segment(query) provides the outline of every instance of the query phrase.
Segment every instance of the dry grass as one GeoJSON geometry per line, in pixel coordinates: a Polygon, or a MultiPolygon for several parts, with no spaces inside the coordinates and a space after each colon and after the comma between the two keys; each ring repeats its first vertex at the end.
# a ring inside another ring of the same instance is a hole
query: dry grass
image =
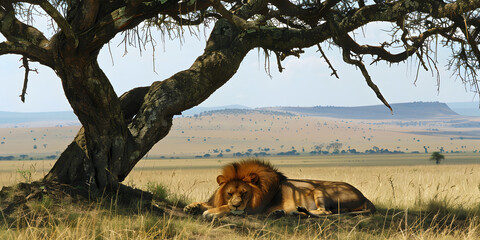
{"type": "MultiPolygon", "coordinates": [[[[434,165],[423,159],[416,159],[426,165],[406,166],[367,166],[345,167],[319,167],[314,165],[321,165],[326,162],[335,160],[337,158],[317,159],[313,157],[297,157],[295,158],[271,158],[272,163],[289,178],[334,180],[347,182],[355,186],[376,204],[391,208],[415,208],[432,200],[444,200],[449,202],[451,207],[460,207],[469,208],[478,207],[480,200],[480,166],[476,164],[462,165],[434,165]]],[[[220,172],[220,166],[234,159],[224,159],[222,160],[161,160],[155,161],[149,160],[140,162],[137,167],[126,179],[126,184],[144,189],[149,182],[161,183],[176,192],[186,196],[193,201],[206,200],[216,187],[216,177],[220,172]],[[170,165],[175,161],[180,162],[177,170],[170,165]]],[[[388,162],[398,162],[411,157],[410,155],[383,155],[377,156],[388,162]]],[[[351,156],[347,157],[353,162],[359,161],[370,156],[351,156]]]]}
{"type": "MultiPolygon", "coordinates": [[[[217,114],[211,116],[175,118],[173,127],[167,137],[163,139],[150,150],[149,156],[154,157],[181,158],[207,154],[215,156],[222,152],[225,156],[232,157],[233,153],[240,152],[244,153],[250,149],[254,152],[260,152],[267,147],[270,153],[289,151],[293,146],[297,151],[305,154],[313,150],[315,145],[327,145],[332,142],[338,142],[343,144],[342,150],[355,149],[361,152],[374,147],[407,152],[418,151],[423,153],[426,146],[429,152],[438,151],[442,148],[446,151],[479,152],[478,139],[469,137],[469,132],[476,132],[476,128],[454,128],[451,122],[462,121],[475,121],[479,118],[464,118],[406,121],[394,120],[346,120],[321,117],[291,116],[279,116],[264,114],[247,114],[229,115],[217,114]]],[[[13,156],[22,159],[19,155],[27,155],[26,159],[36,159],[51,155],[59,155],[73,139],[80,127],[77,126],[26,128],[0,128],[0,156],[13,156]]]]}
{"type": "MultiPolygon", "coordinates": [[[[120,211],[114,206],[105,208],[94,205],[85,210],[76,210],[71,206],[66,206],[61,219],[57,213],[51,212],[48,201],[39,204],[35,209],[46,212],[49,220],[40,224],[34,221],[27,222],[28,227],[2,226],[0,232],[0,239],[160,239],[168,238],[181,239],[367,239],[480,239],[480,173],[480,164],[460,165],[372,166],[338,167],[328,166],[329,162],[335,160],[356,163],[363,161],[366,156],[343,156],[338,158],[316,158],[308,157],[284,158],[273,158],[272,162],[286,175],[291,178],[323,179],[345,181],[357,187],[377,206],[378,212],[372,216],[340,217],[335,216],[322,219],[300,220],[293,218],[284,218],[275,220],[262,217],[230,217],[214,222],[209,222],[197,217],[178,217],[167,214],[161,215],[138,210],[120,211]]],[[[182,200],[193,201],[206,200],[216,187],[215,178],[220,171],[218,167],[234,159],[210,160],[149,160],[140,162],[126,180],[125,184],[152,191],[164,191],[159,189],[166,189],[167,198],[173,203],[182,200]]],[[[24,162],[17,162],[15,167],[11,165],[9,173],[4,166],[0,176],[1,184],[11,185],[18,181],[25,181],[18,170],[31,168],[24,162]]],[[[373,156],[389,162],[407,160],[418,155],[373,156]]],[[[41,177],[44,171],[40,167],[36,167],[32,179],[41,177]]],[[[43,162],[44,166],[48,166],[50,162],[43,162]]],[[[427,161],[422,158],[417,161],[427,161]]],[[[36,162],[37,166],[42,162],[36,162]]]]}

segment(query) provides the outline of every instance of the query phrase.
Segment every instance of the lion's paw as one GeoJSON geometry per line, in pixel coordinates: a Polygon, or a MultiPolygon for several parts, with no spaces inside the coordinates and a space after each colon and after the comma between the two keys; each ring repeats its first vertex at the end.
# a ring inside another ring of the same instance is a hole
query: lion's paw
{"type": "Polygon", "coordinates": [[[309,211],[303,206],[297,206],[296,208],[298,212],[308,213],[309,211]]]}
{"type": "Polygon", "coordinates": [[[274,218],[279,218],[283,217],[287,215],[286,211],[282,209],[277,209],[279,210],[276,210],[270,213],[270,217],[271,216],[274,218]]]}
{"type": "Polygon", "coordinates": [[[208,211],[204,211],[203,214],[202,214],[205,219],[210,220],[221,217],[222,216],[224,215],[222,213],[218,213],[207,210],[208,211]]]}
{"type": "Polygon", "coordinates": [[[188,214],[196,215],[197,214],[201,214],[202,212],[201,207],[201,203],[199,202],[194,203],[190,204],[185,207],[184,207],[183,211],[188,214]]]}

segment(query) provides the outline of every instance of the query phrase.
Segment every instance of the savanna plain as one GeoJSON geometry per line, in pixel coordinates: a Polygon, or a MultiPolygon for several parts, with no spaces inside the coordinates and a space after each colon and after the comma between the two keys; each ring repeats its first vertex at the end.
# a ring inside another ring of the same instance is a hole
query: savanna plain
{"type": "MultiPolygon", "coordinates": [[[[46,194],[34,201],[26,201],[24,209],[16,209],[15,219],[5,217],[9,207],[1,205],[3,200],[19,196],[0,194],[0,239],[297,239],[480,239],[480,154],[477,149],[476,129],[451,127],[452,120],[417,121],[397,122],[334,119],[292,116],[276,116],[261,114],[245,115],[214,115],[176,119],[170,135],[154,147],[147,157],[139,162],[123,184],[149,192],[154,196],[149,208],[142,207],[141,201],[122,206],[115,195],[93,200],[65,198],[53,198],[46,194]],[[216,179],[222,165],[256,153],[270,161],[289,178],[330,180],[348,182],[357,188],[376,205],[377,211],[374,215],[333,215],[315,219],[304,219],[292,216],[277,218],[269,216],[228,216],[212,221],[205,220],[200,216],[185,215],[181,209],[190,202],[207,200],[217,187],[216,179]],[[446,158],[439,164],[428,160],[432,151],[442,151],[446,158]],[[382,149],[401,152],[397,154],[382,154],[382,149]],[[353,149],[363,154],[354,154],[353,149]],[[364,154],[366,150],[375,154],[364,154]]],[[[78,128],[74,127],[52,128],[6,128],[0,130],[4,141],[2,153],[15,155],[17,159],[40,158],[57,154],[68,144],[78,128]],[[31,149],[27,153],[20,149],[31,149]]],[[[31,183],[41,179],[53,165],[54,160],[14,160],[0,162],[0,186],[23,189],[21,182],[31,183]]],[[[47,187],[36,182],[37,188],[45,192],[47,187]]]]}
{"type": "MultiPolygon", "coordinates": [[[[73,204],[67,200],[58,202],[44,198],[29,209],[36,214],[19,215],[14,224],[3,223],[0,238],[5,239],[154,239],[165,238],[188,239],[334,239],[479,239],[480,233],[480,166],[476,164],[447,164],[454,162],[475,162],[476,155],[462,154],[446,155],[446,164],[437,165],[428,162],[427,154],[406,154],[402,155],[376,155],[372,160],[367,156],[307,157],[276,157],[269,160],[287,176],[294,178],[337,180],[351,183],[364,193],[377,207],[377,214],[362,216],[335,215],[317,219],[302,219],[291,217],[276,219],[265,216],[228,216],[215,221],[206,221],[200,216],[186,216],[180,210],[188,202],[206,200],[217,186],[215,179],[222,165],[237,159],[178,159],[142,160],[125,181],[127,185],[152,192],[157,205],[167,205],[172,211],[159,212],[142,210],[134,205],[126,209],[118,207],[113,196],[93,203],[73,204]],[[380,157],[388,165],[392,161],[417,159],[425,164],[409,166],[370,166],[369,161],[379,162],[380,157]],[[322,166],[336,160],[363,162],[364,166],[322,166]]],[[[39,161],[1,162],[0,185],[9,186],[22,181],[33,181],[42,177],[54,161],[39,161]]]]}

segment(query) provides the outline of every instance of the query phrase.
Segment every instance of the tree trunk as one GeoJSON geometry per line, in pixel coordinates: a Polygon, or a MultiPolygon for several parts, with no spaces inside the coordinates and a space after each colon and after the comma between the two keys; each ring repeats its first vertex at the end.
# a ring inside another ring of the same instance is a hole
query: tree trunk
{"type": "Polygon", "coordinates": [[[225,21],[219,20],[216,25],[207,44],[204,54],[197,58],[189,69],[182,71],[163,81],[154,82],[150,87],[136,88],[126,93],[119,98],[115,93],[108,79],[99,67],[96,58],[89,58],[70,53],[61,52],[63,57],[56,61],[56,71],[62,80],[63,87],[68,100],[83,126],[72,143],[67,147],[45,179],[69,184],[86,185],[103,190],[113,190],[117,188],[119,182],[123,181],[137,163],[156,143],[167,135],[172,125],[173,116],[201,103],[233,76],[249,49],[244,48],[244,44],[235,41],[238,32],[232,25],[225,21]]]}
{"type": "Polygon", "coordinates": [[[83,127],[74,141],[62,155],[53,170],[46,179],[53,179],[67,183],[71,183],[80,181],[89,184],[93,183],[102,189],[108,186],[115,187],[118,182],[118,175],[124,155],[125,147],[128,142],[129,134],[120,105],[119,99],[115,93],[108,79],[100,68],[95,58],[75,54],[65,51],[58,51],[65,57],[56,59],[56,72],[60,76],[66,96],[83,127]]]}

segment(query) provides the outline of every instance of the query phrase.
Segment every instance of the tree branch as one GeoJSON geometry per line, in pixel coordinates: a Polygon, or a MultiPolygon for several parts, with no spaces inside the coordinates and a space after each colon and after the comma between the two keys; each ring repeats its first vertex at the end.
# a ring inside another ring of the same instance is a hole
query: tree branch
{"type": "Polygon", "coordinates": [[[361,60],[355,60],[351,58],[350,54],[350,50],[343,48],[343,60],[347,63],[357,66],[361,71],[366,81],[368,86],[374,91],[378,99],[382,101],[382,103],[389,108],[393,115],[393,111],[391,107],[388,102],[384,98],[376,84],[374,84],[365,66],[361,60]]]}
{"type": "Polygon", "coordinates": [[[130,131],[137,145],[141,151],[134,152],[131,161],[132,166],[139,160],[134,157],[143,156],[155,143],[166,135],[170,129],[173,116],[179,114],[183,111],[199,104],[206,99],[216,90],[224,84],[234,75],[250,48],[244,48],[243,43],[236,40],[236,35],[239,33],[236,27],[231,24],[225,19],[220,19],[216,24],[207,43],[204,53],[198,57],[189,69],[177,73],[165,80],[153,83],[145,97],[143,104],[133,120],[129,126],[130,131]]]}
{"type": "Polygon", "coordinates": [[[100,2],[103,0],[84,0],[82,6],[81,5],[82,10],[81,10],[84,14],[80,15],[82,19],[75,19],[77,20],[73,22],[78,24],[79,25],[74,27],[80,31],[85,31],[91,28],[95,23],[97,19],[97,15],[100,7],[100,2]]]}
{"type": "Polygon", "coordinates": [[[16,54],[26,56],[30,59],[41,63],[47,66],[53,67],[53,56],[52,58],[51,53],[43,48],[38,47],[27,42],[15,43],[10,41],[0,42],[0,55],[11,54],[16,54]]]}
{"type": "Polygon", "coordinates": [[[48,45],[48,39],[37,29],[29,25],[25,24],[21,22],[15,17],[15,13],[13,10],[9,11],[3,10],[5,9],[0,8],[0,30],[7,40],[14,42],[27,41],[31,43],[40,47],[44,47],[48,45]]]}
{"type": "Polygon", "coordinates": [[[78,39],[73,30],[71,26],[66,20],[58,11],[56,8],[52,6],[48,0],[26,0],[23,2],[31,3],[29,4],[39,5],[58,25],[68,40],[73,44],[74,44],[75,49],[78,45],[78,39]]]}
{"type": "Polygon", "coordinates": [[[29,67],[29,65],[28,58],[25,56],[24,55],[22,59],[24,70],[25,68],[24,81],[21,95],[20,96],[22,102],[25,102],[25,98],[28,82],[28,78],[30,70],[38,73],[36,69],[31,70],[29,67]]]}
{"type": "Polygon", "coordinates": [[[276,58],[278,70],[280,73],[283,72],[284,69],[281,63],[282,59],[280,52],[274,51],[274,52],[276,56],[276,58]]]}
{"type": "Polygon", "coordinates": [[[478,43],[476,41],[475,37],[473,36],[472,35],[468,29],[467,22],[465,18],[462,17],[457,20],[457,25],[460,22],[464,23],[464,26],[460,28],[472,50],[472,52],[476,58],[479,63],[480,63],[480,51],[478,47],[478,43]]]}
{"type": "Polygon", "coordinates": [[[452,30],[453,26],[449,27],[441,28],[442,27],[433,28],[429,29],[417,36],[410,37],[405,39],[404,42],[406,50],[397,54],[393,54],[388,51],[382,46],[361,45],[356,42],[347,34],[341,36],[344,45],[348,46],[351,51],[357,54],[369,54],[373,56],[379,56],[375,61],[384,60],[391,63],[397,63],[405,60],[409,57],[416,53],[419,48],[421,48],[427,39],[428,38],[436,34],[444,35],[452,30]],[[407,45],[406,40],[410,40],[414,42],[413,45],[407,45]]]}
{"type": "Polygon", "coordinates": [[[182,18],[176,15],[169,16],[174,20],[180,25],[183,26],[187,26],[192,25],[194,26],[199,25],[205,21],[205,19],[210,18],[220,19],[223,17],[217,13],[204,13],[206,14],[202,14],[196,19],[188,19],[182,18]]]}
{"type": "Polygon", "coordinates": [[[321,44],[317,44],[318,50],[322,55],[322,56],[325,60],[329,67],[332,71],[331,75],[334,75],[338,80],[339,78],[339,77],[336,70],[334,68],[330,62],[326,55],[323,51],[320,45],[321,44]]]}
{"type": "Polygon", "coordinates": [[[204,10],[211,6],[210,0],[196,0],[193,5],[188,1],[178,1],[174,0],[158,1],[118,1],[122,4],[115,5],[115,9],[108,8],[108,11],[102,10],[97,19],[95,25],[81,33],[85,39],[90,39],[90,42],[84,44],[88,46],[84,51],[93,51],[98,50],[102,47],[120,32],[133,28],[145,20],[164,14],[171,16],[178,15],[179,20],[181,15],[184,15],[193,12],[204,10]]]}
{"type": "Polygon", "coordinates": [[[44,65],[52,67],[54,59],[49,47],[49,40],[37,29],[21,22],[15,17],[15,13],[13,9],[8,11],[0,7],[0,31],[7,41],[0,43],[0,55],[9,54],[18,54],[27,56],[30,60],[37,61],[44,65]]]}
{"type": "MultiPolygon", "coordinates": [[[[443,1],[439,4],[440,1],[435,2],[435,3],[440,5],[435,6],[432,3],[431,5],[427,3],[426,6],[434,7],[438,6],[438,10],[434,11],[433,12],[427,9],[423,11],[427,13],[432,13],[432,17],[433,16],[437,18],[442,18],[449,17],[457,15],[462,15],[462,14],[479,8],[480,6],[480,0],[457,0],[456,2],[444,4],[443,1]]],[[[417,0],[419,3],[423,4],[426,2],[422,0],[417,0]]],[[[435,9],[437,8],[433,8],[431,9],[435,9]]]]}
{"type": "Polygon", "coordinates": [[[349,32],[367,24],[368,23],[378,21],[395,22],[401,17],[413,12],[419,12],[430,15],[435,18],[449,18],[453,16],[460,16],[465,13],[472,11],[480,7],[480,0],[459,0],[452,3],[443,3],[443,1],[408,0],[402,0],[391,3],[377,4],[365,6],[359,9],[355,9],[353,14],[344,17],[336,13],[340,19],[342,19],[338,26],[342,31],[349,32]]]}
{"type": "Polygon", "coordinates": [[[322,3],[318,2],[318,5],[313,7],[307,3],[303,4],[299,4],[297,5],[287,0],[272,0],[271,3],[277,7],[280,11],[280,16],[293,16],[301,20],[306,23],[312,27],[314,27],[318,25],[319,20],[323,18],[327,12],[328,12],[341,0],[327,0],[322,3]]]}
{"type": "Polygon", "coordinates": [[[255,25],[235,15],[229,11],[221,4],[220,0],[209,0],[214,8],[226,19],[231,23],[235,25],[238,28],[242,30],[246,30],[248,29],[255,28],[255,25]]]}

